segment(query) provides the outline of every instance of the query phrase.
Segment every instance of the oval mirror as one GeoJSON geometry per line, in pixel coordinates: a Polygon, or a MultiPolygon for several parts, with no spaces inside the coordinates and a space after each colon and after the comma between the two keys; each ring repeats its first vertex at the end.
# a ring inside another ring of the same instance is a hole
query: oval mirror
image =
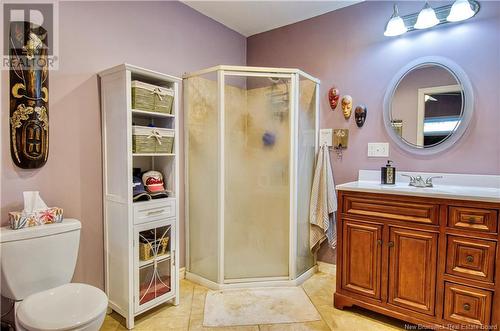
{"type": "Polygon", "coordinates": [[[397,73],[391,82],[384,98],[384,124],[388,133],[398,146],[411,153],[426,155],[438,153],[454,145],[463,134],[469,124],[473,110],[473,94],[471,85],[466,75],[460,67],[451,61],[440,57],[425,57],[411,62],[397,73]]]}

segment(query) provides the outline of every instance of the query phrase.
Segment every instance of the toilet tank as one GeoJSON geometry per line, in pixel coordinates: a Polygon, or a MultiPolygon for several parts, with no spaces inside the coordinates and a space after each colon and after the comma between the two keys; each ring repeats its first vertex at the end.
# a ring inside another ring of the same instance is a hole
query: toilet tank
{"type": "Polygon", "coordinates": [[[77,219],[64,219],[63,222],[14,230],[3,226],[0,231],[0,253],[1,295],[14,300],[22,300],[31,294],[69,283],[73,275],[78,254],[81,224],[77,219]]]}

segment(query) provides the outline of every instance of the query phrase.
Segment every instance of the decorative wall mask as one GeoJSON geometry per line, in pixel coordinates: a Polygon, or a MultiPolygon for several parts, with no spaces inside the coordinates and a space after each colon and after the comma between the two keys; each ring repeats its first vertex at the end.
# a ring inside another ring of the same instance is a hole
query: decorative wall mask
{"type": "Polygon", "coordinates": [[[358,105],[355,109],[355,121],[358,127],[361,128],[364,124],[366,119],[367,113],[367,107],[364,105],[358,105]]]}
{"type": "Polygon", "coordinates": [[[351,96],[347,95],[346,95],[342,97],[341,101],[341,105],[344,117],[346,118],[344,119],[349,119],[351,115],[352,111],[352,103],[353,101],[351,96]]]}
{"type": "Polygon", "coordinates": [[[47,33],[42,27],[26,22],[11,22],[10,29],[10,59],[11,63],[10,72],[10,112],[11,156],[15,164],[19,167],[27,169],[42,167],[46,162],[48,157],[49,143],[48,98],[48,73],[47,50],[47,33]]]}
{"type": "Polygon", "coordinates": [[[336,109],[338,105],[338,101],[340,97],[340,93],[338,88],[334,87],[333,87],[329,90],[328,95],[329,103],[332,110],[334,110],[336,109]]]}

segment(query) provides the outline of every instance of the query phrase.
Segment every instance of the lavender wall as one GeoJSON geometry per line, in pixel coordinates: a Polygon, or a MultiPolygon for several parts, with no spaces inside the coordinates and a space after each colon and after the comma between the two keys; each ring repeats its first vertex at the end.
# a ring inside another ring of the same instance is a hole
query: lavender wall
{"type": "MultiPolygon", "coordinates": [[[[50,152],[47,164],[42,169],[27,171],[16,168],[10,159],[8,115],[8,72],[2,72],[2,126],[1,213],[2,225],[7,221],[7,211],[22,209],[22,190],[39,190],[48,205],[64,207],[66,216],[81,219],[82,230],[79,257],[74,280],[103,287],[103,241],[101,143],[100,113],[97,72],[124,62],[179,76],[186,72],[220,64],[244,65],[246,56],[246,41],[244,37],[178,2],[161,1],[143,2],[87,2],[60,2],[59,44],[60,48],[60,69],[50,73],[50,152]]],[[[181,221],[180,238],[184,239],[184,222],[181,221]]],[[[181,198],[181,220],[183,220],[183,199],[181,198]]],[[[182,240],[181,249],[185,248],[182,240]]],[[[181,190],[180,197],[185,196],[181,190]]]]}
{"type": "MultiPolygon", "coordinates": [[[[247,65],[259,66],[297,67],[321,79],[321,128],[350,128],[349,147],[341,161],[332,156],[336,184],[356,180],[358,169],[378,169],[386,160],[367,157],[367,143],[390,141],[382,122],[382,104],[385,91],[393,75],[408,62],[422,56],[437,55],[446,57],[458,63],[467,73],[473,85],[475,94],[475,115],[467,133],[453,148],[437,156],[429,157],[415,157],[400,150],[391,142],[390,156],[399,170],[488,174],[500,174],[500,150],[498,146],[500,139],[500,95],[500,2],[481,1],[481,10],[475,18],[461,24],[451,24],[426,31],[414,32],[395,38],[383,37],[383,29],[392,12],[392,2],[368,1],[291,25],[250,37],[247,44],[247,65]],[[364,103],[368,108],[367,121],[362,129],[357,128],[353,119],[346,121],[339,110],[333,112],[329,110],[326,93],[333,84],[338,86],[342,94],[351,94],[355,104],[364,103]]],[[[398,2],[400,14],[415,12],[421,9],[422,1],[410,2],[398,2]]],[[[319,260],[334,261],[334,252],[323,247],[319,260]]]]}

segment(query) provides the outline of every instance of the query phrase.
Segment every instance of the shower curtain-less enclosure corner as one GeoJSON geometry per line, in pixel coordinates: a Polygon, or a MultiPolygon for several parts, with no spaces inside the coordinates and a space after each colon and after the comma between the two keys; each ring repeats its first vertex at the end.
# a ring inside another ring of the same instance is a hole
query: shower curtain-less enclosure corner
{"type": "Polygon", "coordinates": [[[319,81],[304,72],[294,69],[218,66],[184,76],[185,95],[186,185],[187,254],[187,277],[212,288],[261,284],[294,285],[305,279],[314,270],[315,260],[309,249],[309,204],[318,139],[318,99],[319,81]]]}

